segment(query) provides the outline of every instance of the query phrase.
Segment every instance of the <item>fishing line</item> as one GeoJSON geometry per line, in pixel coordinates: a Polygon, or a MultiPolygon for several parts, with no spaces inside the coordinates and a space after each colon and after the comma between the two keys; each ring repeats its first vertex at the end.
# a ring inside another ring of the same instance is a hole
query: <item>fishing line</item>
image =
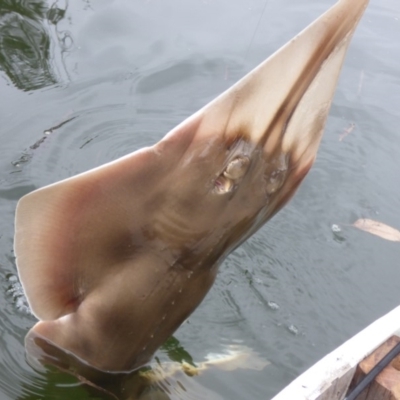
{"type": "Polygon", "coordinates": [[[258,30],[262,19],[265,12],[268,1],[269,0],[265,0],[265,1],[264,5],[263,10],[257,24],[253,34],[246,52],[245,59],[246,60],[247,60],[248,54],[250,49],[252,45],[256,34],[258,30]]]}

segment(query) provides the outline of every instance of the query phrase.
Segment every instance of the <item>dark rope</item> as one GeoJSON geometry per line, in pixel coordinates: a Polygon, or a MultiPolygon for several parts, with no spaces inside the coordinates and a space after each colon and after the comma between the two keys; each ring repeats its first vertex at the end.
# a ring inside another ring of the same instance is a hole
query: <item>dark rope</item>
{"type": "Polygon", "coordinates": [[[354,389],[344,400],[355,400],[361,393],[376,377],[396,356],[400,354],[400,343],[398,343],[393,349],[378,362],[375,366],[361,381],[354,389]]]}

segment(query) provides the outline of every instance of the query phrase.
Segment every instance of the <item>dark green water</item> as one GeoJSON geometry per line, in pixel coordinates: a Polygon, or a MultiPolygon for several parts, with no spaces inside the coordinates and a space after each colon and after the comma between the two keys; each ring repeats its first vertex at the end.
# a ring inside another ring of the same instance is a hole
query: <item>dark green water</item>
{"type": "MultiPolygon", "coordinates": [[[[103,395],[91,391],[69,376],[58,372],[37,373],[25,361],[23,338],[35,320],[30,314],[18,283],[13,255],[13,220],[16,203],[20,197],[34,189],[96,166],[159,140],[166,132],[232,84],[333,4],[331,0],[170,0],[107,0],[62,2],[0,0],[0,392],[0,400],[67,399],[99,399],[103,395]]],[[[389,242],[348,227],[359,217],[375,218],[400,230],[400,6],[397,0],[373,0],[353,39],[342,73],[317,161],[294,200],[259,232],[227,259],[221,268],[217,282],[201,306],[177,332],[176,337],[184,348],[198,362],[211,352],[221,352],[226,345],[237,343],[250,347],[271,363],[261,372],[245,370],[227,372],[215,370],[183,383],[191,390],[175,398],[192,399],[195,393],[209,393],[205,398],[240,399],[268,399],[314,362],[400,302],[400,244],[389,242]],[[340,142],[340,135],[353,124],[355,129],[340,142]],[[343,229],[337,235],[331,229],[334,223],[343,229]]],[[[157,356],[162,360],[168,360],[167,350],[160,350],[157,356]]]]}

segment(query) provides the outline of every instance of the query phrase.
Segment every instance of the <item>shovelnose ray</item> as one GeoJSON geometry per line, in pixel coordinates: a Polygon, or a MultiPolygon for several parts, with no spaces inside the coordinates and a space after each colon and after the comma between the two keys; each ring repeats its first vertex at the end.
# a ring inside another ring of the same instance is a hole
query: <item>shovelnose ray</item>
{"type": "Polygon", "coordinates": [[[200,303],[214,282],[218,266],[229,253],[258,229],[288,202],[313,164],[341,67],[351,36],[369,0],[341,0],[297,36],[224,93],[176,127],[157,143],[97,168],[30,193],[19,201],[16,212],[15,251],[19,275],[32,311],[40,321],[29,332],[27,339],[36,337],[98,370],[113,372],[134,370],[149,361],[156,350],[180,325],[200,303]]]}

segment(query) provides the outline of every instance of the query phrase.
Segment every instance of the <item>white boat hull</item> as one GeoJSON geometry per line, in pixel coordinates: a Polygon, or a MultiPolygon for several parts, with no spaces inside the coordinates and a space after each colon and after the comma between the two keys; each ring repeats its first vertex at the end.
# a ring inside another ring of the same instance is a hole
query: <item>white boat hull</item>
{"type": "Polygon", "coordinates": [[[392,336],[400,334],[400,306],[399,306],[376,321],[347,341],[315,364],[292,382],[271,400],[342,400],[346,395],[350,384],[352,380],[358,364],[392,336]]]}

